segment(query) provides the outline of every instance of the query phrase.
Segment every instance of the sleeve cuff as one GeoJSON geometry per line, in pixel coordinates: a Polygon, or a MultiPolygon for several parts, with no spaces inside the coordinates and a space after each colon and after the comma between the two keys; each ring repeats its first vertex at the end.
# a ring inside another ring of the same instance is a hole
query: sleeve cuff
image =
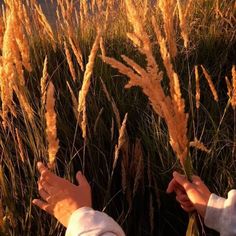
{"type": "Polygon", "coordinates": [[[220,231],[221,223],[220,225],[222,214],[223,214],[224,204],[226,199],[218,196],[214,194],[211,194],[211,195],[208,202],[206,211],[204,219],[204,222],[207,227],[217,230],[219,233],[220,231]]]}
{"type": "Polygon", "coordinates": [[[91,236],[125,236],[124,232],[123,231],[119,225],[110,217],[106,214],[88,207],[82,207],[75,211],[71,216],[68,225],[66,233],[66,236],[78,236],[82,235],[91,236]]]}

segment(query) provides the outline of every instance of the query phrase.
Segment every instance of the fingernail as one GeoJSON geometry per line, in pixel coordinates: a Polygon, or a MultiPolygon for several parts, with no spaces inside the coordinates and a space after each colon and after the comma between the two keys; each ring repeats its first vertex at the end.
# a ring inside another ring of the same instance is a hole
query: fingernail
{"type": "Polygon", "coordinates": [[[179,174],[178,173],[178,172],[174,171],[173,173],[173,177],[174,177],[179,174]]]}
{"type": "Polygon", "coordinates": [[[37,167],[38,169],[44,164],[42,162],[37,162],[37,167]]]}

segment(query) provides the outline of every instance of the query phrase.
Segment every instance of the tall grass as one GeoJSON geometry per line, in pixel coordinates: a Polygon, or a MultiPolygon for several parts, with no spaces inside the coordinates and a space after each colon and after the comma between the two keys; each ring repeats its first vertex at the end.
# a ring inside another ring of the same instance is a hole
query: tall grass
{"type": "MultiPolygon", "coordinates": [[[[48,164],[54,164],[54,171],[59,175],[73,181],[77,170],[81,168],[89,180],[93,191],[93,204],[95,209],[104,210],[120,223],[127,235],[185,235],[188,217],[177,204],[174,197],[166,195],[165,190],[173,170],[182,169],[176,155],[186,170],[185,160],[187,155],[191,162],[192,170],[203,178],[213,192],[225,196],[228,190],[235,187],[235,153],[236,132],[235,123],[235,42],[235,3],[228,1],[203,0],[199,1],[133,1],[129,0],[105,1],[80,1],[56,0],[47,2],[48,8],[53,4],[56,9],[54,22],[50,22],[36,1],[5,0],[1,13],[0,43],[1,47],[0,74],[1,102],[0,155],[0,223],[1,235],[64,235],[64,229],[53,218],[31,205],[32,200],[37,194],[37,173],[35,167],[36,162],[40,160],[48,164]],[[104,60],[121,71],[111,68],[104,60]],[[132,87],[128,90],[124,88],[127,83],[132,87]],[[51,120],[46,120],[45,113],[51,120]],[[52,83],[55,89],[53,94],[52,83]]],[[[218,234],[200,227],[210,235],[218,234]]]]}

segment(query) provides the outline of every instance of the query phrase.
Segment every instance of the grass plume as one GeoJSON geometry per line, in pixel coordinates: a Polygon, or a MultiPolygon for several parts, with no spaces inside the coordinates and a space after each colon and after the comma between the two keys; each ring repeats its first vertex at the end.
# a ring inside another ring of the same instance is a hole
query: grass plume
{"type": "Polygon", "coordinates": [[[59,147],[59,141],[57,137],[56,115],[55,108],[55,104],[54,91],[55,89],[53,84],[52,83],[50,81],[47,89],[46,109],[45,117],[46,121],[46,131],[48,146],[48,165],[50,168],[54,168],[55,167],[56,155],[58,151],[59,147]]]}

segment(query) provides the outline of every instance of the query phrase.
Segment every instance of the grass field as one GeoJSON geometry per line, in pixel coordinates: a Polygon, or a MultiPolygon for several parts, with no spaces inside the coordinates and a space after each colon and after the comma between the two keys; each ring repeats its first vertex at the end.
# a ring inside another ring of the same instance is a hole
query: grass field
{"type": "MultiPolygon", "coordinates": [[[[174,170],[178,170],[190,177],[194,173],[199,175],[214,193],[225,196],[230,189],[235,188],[236,181],[236,71],[235,67],[236,49],[236,5],[234,1],[222,0],[177,1],[173,0],[146,1],[120,0],[96,0],[92,1],[54,0],[47,1],[48,7],[52,3],[57,10],[52,14],[56,18],[49,20],[37,2],[33,0],[5,0],[1,9],[0,26],[0,89],[1,93],[0,124],[0,235],[64,235],[65,230],[56,220],[32,205],[32,199],[38,196],[36,162],[41,160],[59,175],[74,182],[77,170],[81,169],[92,186],[94,208],[105,211],[121,225],[127,235],[185,235],[188,222],[188,216],[177,203],[174,195],[166,194],[166,188],[174,170]]],[[[217,235],[217,233],[200,226],[199,235],[217,235]]]]}

